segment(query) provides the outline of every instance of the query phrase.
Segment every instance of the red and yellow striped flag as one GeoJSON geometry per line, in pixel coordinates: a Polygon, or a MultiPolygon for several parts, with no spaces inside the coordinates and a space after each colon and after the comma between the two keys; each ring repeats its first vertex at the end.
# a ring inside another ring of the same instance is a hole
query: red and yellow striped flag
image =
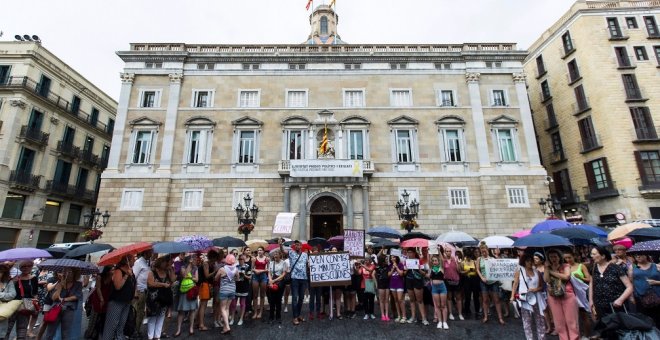
{"type": "Polygon", "coordinates": [[[313,2],[313,0],[308,0],[306,7],[306,10],[309,10],[310,7],[313,2]]]}
{"type": "Polygon", "coordinates": [[[327,151],[328,142],[327,129],[327,125],[324,130],[324,132],[323,139],[319,148],[319,155],[325,155],[327,151]]]}
{"type": "Polygon", "coordinates": [[[331,6],[331,8],[335,5],[336,1],[337,0],[332,0],[329,5],[330,8],[331,6]]]}

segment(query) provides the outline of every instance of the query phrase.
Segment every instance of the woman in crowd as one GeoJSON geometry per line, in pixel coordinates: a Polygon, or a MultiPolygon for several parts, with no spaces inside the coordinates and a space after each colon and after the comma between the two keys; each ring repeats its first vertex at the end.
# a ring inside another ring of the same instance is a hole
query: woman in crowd
{"type": "MultiPolygon", "coordinates": [[[[268,285],[269,289],[268,293],[269,315],[269,321],[272,323],[276,321],[281,324],[282,295],[284,286],[283,281],[288,269],[285,262],[281,258],[280,251],[273,252],[273,261],[271,261],[267,269],[268,279],[268,285]]],[[[312,319],[311,315],[309,319],[312,319]]]]}
{"type": "MultiPolygon", "coordinates": [[[[288,312],[289,297],[291,293],[291,280],[289,279],[285,279],[284,284],[285,286],[283,294],[283,304],[284,308],[283,312],[286,313],[288,312]]],[[[281,255],[288,269],[291,265],[287,252],[281,252],[281,255]]],[[[323,311],[322,309],[322,313],[323,315],[323,311]]]]}
{"type": "MultiPolygon", "coordinates": [[[[218,249],[218,256],[214,265],[214,269],[215,277],[214,275],[213,294],[213,312],[214,328],[218,328],[222,327],[221,322],[222,318],[221,313],[221,309],[219,297],[220,281],[216,280],[217,274],[219,269],[225,265],[224,259],[225,261],[226,252],[222,249],[218,249]]],[[[248,309],[249,307],[249,301],[248,303],[248,309]]],[[[249,280],[248,285],[249,287],[249,280]]]]}
{"type": "MultiPolygon", "coordinates": [[[[18,263],[20,273],[13,279],[16,292],[15,300],[32,299],[35,304],[38,300],[38,278],[31,273],[34,265],[33,261],[22,261],[18,263]]],[[[16,332],[17,340],[23,340],[27,337],[34,337],[29,329],[29,320],[32,316],[36,317],[38,314],[36,310],[32,311],[18,309],[20,310],[9,319],[7,334],[5,338],[9,339],[9,333],[14,324],[16,325],[16,332]]]]}
{"type": "Polygon", "coordinates": [[[633,281],[634,294],[639,311],[653,319],[656,326],[660,326],[660,264],[652,263],[650,255],[639,254],[635,255],[636,264],[631,268],[633,281]]]}
{"type": "Polygon", "coordinates": [[[176,278],[172,268],[168,266],[168,256],[157,258],[152,269],[148,274],[147,281],[148,291],[147,289],[146,309],[148,336],[149,340],[161,338],[163,324],[167,310],[173,303],[173,295],[171,287],[176,278]]]}
{"type": "Polygon", "coordinates": [[[454,320],[454,316],[452,311],[453,307],[453,302],[455,299],[456,305],[456,312],[457,310],[459,320],[464,320],[463,313],[463,287],[459,284],[461,284],[459,269],[460,265],[456,256],[453,254],[451,249],[444,249],[444,253],[442,257],[442,262],[444,273],[444,277],[447,290],[447,304],[449,320],[454,320]]]}
{"type": "MultiPolygon", "coordinates": [[[[243,325],[244,316],[248,307],[247,304],[247,298],[249,293],[251,280],[253,274],[251,264],[246,262],[244,254],[238,257],[238,263],[237,268],[238,274],[235,283],[235,294],[236,298],[232,300],[232,305],[238,309],[238,320],[237,325],[239,326],[243,325]]],[[[230,325],[232,325],[235,318],[234,311],[230,305],[230,325]]]]}
{"type": "Polygon", "coordinates": [[[443,266],[441,262],[444,258],[442,260],[437,256],[433,256],[431,259],[431,267],[428,276],[431,281],[431,289],[435,312],[438,318],[437,323],[437,329],[449,329],[447,321],[448,321],[447,298],[447,288],[445,284],[445,275],[443,266]]]}
{"type": "MultiPolygon", "coordinates": [[[[246,315],[250,314],[255,312],[252,307],[253,301],[253,294],[251,285],[252,280],[251,278],[248,282],[249,286],[247,300],[246,298],[247,304],[246,315]]],[[[252,270],[254,268],[253,263],[254,255],[253,257],[252,250],[248,247],[246,246],[243,250],[243,255],[245,255],[245,262],[249,264],[250,264],[252,270]]],[[[224,264],[224,255],[222,260],[224,264]]],[[[235,257],[237,261],[239,260],[235,257]]],[[[227,255],[226,252],[225,255],[227,255]]]]}
{"type": "Polygon", "coordinates": [[[380,308],[381,320],[384,321],[390,321],[389,314],[389,283],[390,279],[389,274],[389,270],[386,256],[382,254],[378,256],[378,265],[375,271],[375,276],[378,292],[378,299],[380,308]]]}
{"type": "Polygon", "coordinates": [[[217,262],[218,254],[215,250],[210,250],[207,254],[206,258],[202,263],[198,271],[200,278],[199,299],[200,301],[198,315],[199,331],[207,331],[208,329],[205,325],[205,316],[208,302],[213,296],[213,291],[215,272],[215,268],[214,264],[217,262]]]}
{"type": "Polygon", "coordinates": [[[523,254],[519,260],[519,267],[515,274],[510,298],[510,302],[514,302],[518,296],[518,301],[520,301],[521,313],[525,335],[527,340],[534,340],[535,329],[538,340],[545,340],[545,321],[543,316],[546,305],[545,299],[543,295],[543,287],[544,285],[543,276],[533,265],[533,260],[531,256],[527,254],[523,254]]]}
{"type": "MultiPolygon", "coordinates": [[[[552,319],[552,313],[550,307],[546,303],[546,309],[543,314],[544,314],[545,323],[546,327],[546,334],[557,335],[557,333],[554,328],[554,325],[552,319]]],[[[533,262],[535,268],[543,277],[545,272],[545,256],[540,252],[535,252],[533,255],[533,262]]],[[[547,283],[544,282],[543,294],[547,302],[547,283]]]]}
{"type": "Polygon", "coordinates": [[[231,331],[229,323],[229,309],[231,302],[235,297],[236,287],[235,279],[236,280],[238,276],[238,270],[236,267],[236,260],[234,256],[230,254],[225,257],[224,261],[225,265],[223,267],[219,268],[216,274],[215,280],[220,282],[220,288],[218,294],[218,298],[220,301],[220,310],[221,312],[223,329],[221,334],[227,334],[231,331]]]}
{"type": "Polygon", "coordinates": [[[461,278],[464,282],[463,286],[464,290],[465,302],[464,307],[466,316],[470,314],[470,305],[472,301],[474,308],[474,318],[478,320],[479,314],[479,306],[480,282],[481,282],[476,270],[476,263],[473,249],[467,249],[465,252],[465,256],[459,268],[461,274],[461,278]]]}
{"type": "Polygon", "coordinates": [[[134,256],[125,256],[116,266],[112,278],[113,288],[110,294],[108,304],[105,322],[103,329],[103,340],[107,340],[124,339],[123,331],[135,293],[136,285],[136,280],[131,269],[134,261],[134,256]]]}
{"type": "MultiPolygon", "coordinates": [[[[629,272],[633,265],[634,261],[632,257],[627,255],[627,249],[624,245],[616,244],[613,248],[615,255],[612,259],[613,263],[621,267],[621,268],[627,275],[629,272]]],[[[632,279],[631,275],[628,277],[632,279]]]]}
{"type": "MultiPolygon", "coordinates": [[[[322,293],[322,287],[309,287],[309,320],[314,320],[315,315],[319,319],[321,319],[322,293]]],[[[314,254],[319,254],[319,246],[313,246],[311,253],[314,254]]],[[[278,288],[284,288],[283,281],[278,284],[278,288]]],[[[279,291],[281,295],[283,289],[279,291]]],[[[271,316],[272,314],[272,307],[271,309],[271,316]]],[[[279,258],[280,257],[278,253],[279,258]]]]}
{"type": "Polygon", "coordinates": [[[102,272],[96,275],[95,286],[89,298],[89,303],[91,303],[91,313],[88,322],[88,326],[84,336],[89,339],[97,339],[100,334],[102,334],[108,302],[112,288],[112,278],[113,274],[111,266],[104,266],[102,272]]]}
{"type": "Polygon", "coordinates": [[[499,297],[500,289],[497,281],[488,280],[485,276],[486,261],[491,258],[487,245],[482,241],[479,246],[479,250],[481,255],[477,260],[477,273],[481,281],[480,286],[482,303],[483,315],[482,323],[488,322],[489,307],[491,300],[495,307],[499,323],[505,325],[502,315],[501,305],[499,297]]]}
{"type": "Polygon", "coordinates": [[[257,249],[257,256],[253,258],[252,266],[253,270],[252,281],[252,287],[253,305],[252,303],[253,314],[252,319],[260,319],[263,312],[268,281],[268,272],[267,274],[268,258],[265,254],[262,246],[257,249]]]}
{"type": "MultiPolygon", "coordinates": [[[[11,281],[9,272],[10,268],[8,264],[4,263],[0,263],[0,303],[6,303],[14,299],[16,295],[15,285],[11,281]]],[[[4,336],[7,332],[7,320],[2,320],[4,321],[0,321],[0,335],[4,336]]]]}
{"type": "Polygon", "coordinates": [[[404,277],[405,275],[404,266],[401,262],[399,257],[391,254],[390,259],[390,263],[388,267],[389,284],[389,288],[395,307],[397,316],[394,322],[405,323],[406,321],[406,314],[404,292],[404,277]]]}
{"type": "MultiPolygon", "coordinates": [[[[194,335],[195,316],[197,312],[198,306],[197,295],[192,299],[188,297],[188,291],[184,292],[178,291],[180,292],[176,310],[177,310],[177,330],[174,336],[176,337],[180,335],[185,314],[188,314],[189,322],[189,334],[194,335]]],[[[180,268],[180,277],[183,278],[181,282],[187,278],[187,277],[191,279],[195,286],[199,280],[197,258],[195,257],[185,257],[180,268]]]]}
{"type": "MultiPolygon", "coordinates": [[[[408,290],[408,295],[410,300],[411,318],[407,320],[407,323],[412,323],[416,322],[416,309],[419,310],[423,325],[429,325],[429,322],[426,317],[426,310],[423,299],[424,276],[426,276],[428,265],[424,264],[420,259],[418,268],[406,268],[405,273],[405,283],[408,290]]],[[[417,252],[411,248],[407,248],[407,259],[419,259],[417,252]]]]}
{"type": "MultiPolygon", "coordinates": [[[[633,287],[626,272],[624,272],[621,266],[611,263],[611,255],[604,247],[594,247],[591,251],[591,256],[594,263],[593,273],[589,288],[589,299],[591,311],[597,319],[601,319],[614,311],[623,311],[623,305],[633,292],[633,287]]],[[[553,315],[557,318],[557,314],[553,315]]]]}
{"type": "Polygon", "coordinates": [[[82,300],[82,283],[77,280],[81,279],[79,270],[68,270],[63,273],[62,280],[57,283],[54,288],[52,298],[53,302],[61,304],[61,310],[57,318],[54,322],[48,324],[45,335],[46,339],[54,339],[59,327],[62,340],[75,339],[73,334],[74,328],[74,319],[77,313],[82,313],[78,308],[78,301],[82,300]]]}
{"type": "MultiPolygon", "coordinates": [[[[339,320],[343,319],[342,310],[342,296],[344,296],[344,301],[347,308],[344,310],[346,317],[354,316],[354,312],[351,312],[351,304],[349,300],[349,296],[351,288],[355,293],[357,288],[352,288],[353,286],[359,287],[359,282],[355,283],[355,273],[359,268],[360,264],[358,260],[350,260],[349,264],[351,268],[351,284],[348,286],[332,286],[328,287],[332,290],[332,301],[330,301],[330,309],[335,308],[335,313],[332,314],[335,318],[339,320]]],[[[330,252],[336,252],[339,250],[335,247],[330,248],[330,252]]],[[[352,307],[353,309],[355,305],[353,303],[352,307]]],[[[332,320],[332,317],[329,319],[332,320]]]]}
{"type": "Polygon", "coordinates": [[[570,267],[571,279],[575,284],[571,284],[578,300],[578,305],[583,308],[579,308],[579,315],[581,324],[580,331],[583,337],[588,337],[591,332],[591,325],[590,314],[588,304],[587,291],[588,285],[591,280],[591,275],[585,265],[577,261],[575,253],[569,251],[563,254],[564,260],[568,265],[570,267]]]}
{"type": "Polygon", "coordinates": [[[360,265],[359,272],[362,279],[360,285],[360,289],[364,291],[364,312],[365,310],[364,320],[370,319],[375,319],[374,311],[375,307],[375,299],[376,289],[374,277],[374,273],[376,268],[373,262],[373,258],[370,254],[364,258],[364,264],[360,265]]]}
{"type": "Polygon", "coordinates": [[[580,338],[578,323],[578,303],[574,291],[573,286],[570,281],[570,266],[563,262],[563,255],[558,249],[552,249],[547,252],[548,261],[545,266],[544,280],[547,284],[548,302],[553,315],[553,324],[561,340],[571,339],[571,340],[580,338]]]}

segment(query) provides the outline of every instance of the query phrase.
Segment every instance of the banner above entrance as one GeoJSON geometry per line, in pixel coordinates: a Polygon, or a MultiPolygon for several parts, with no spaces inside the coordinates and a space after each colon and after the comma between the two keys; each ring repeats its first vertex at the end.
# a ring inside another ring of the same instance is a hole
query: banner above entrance
{"type": "Polygon", "coordinates": [[[280,235],[292,235],[292,228],[294,221],[295,217],[298,213],[278,213],[276,217],[275,223],[273,229],[273,234],[280,235]]]}
{"type": "Polygon", "coordinates": [[[360,160],[349,160],[327,159],[317,159],[313,160],[290,160],[290,177],[363,177],[363,162],[360,160]]]}

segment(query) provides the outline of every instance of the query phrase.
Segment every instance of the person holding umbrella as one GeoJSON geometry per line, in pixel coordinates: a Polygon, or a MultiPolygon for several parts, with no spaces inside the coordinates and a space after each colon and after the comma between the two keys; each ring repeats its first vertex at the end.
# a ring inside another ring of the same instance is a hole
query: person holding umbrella
{"type": "Polygon", "coordinates": [[[629,269],[629,274],[633,279],[634,295],[639,307],[640,312],[652,318],[657,326],[660,325],[660,264],[653,263],[650,256],[645,254],[637,253],[635,256],[636,264],[629,269]]]}
{"type": "Polygon", "coordinates": [[[134,255],[125,255],[116,266],[112,277],[113,289],[110,294],[104,327],[102,339],[106,340],[123,339],[124,336],[123,331],[131,307],[131,303],[135,296],[136,280],[131,269],[134,262],[134,255]]]}
{"type": "Polygon", "coordinates": [[[82,298],[82,284],[79,280],[80,276],[80,271],[76,269],[64,271],[62,279],[55,286],[52,295],[52,299],[54,303],[59,303],[62,307],[56,321],[48,324],[45,335],[46,339],[54,339],[59,327],[61,330],[61,336],[62,340],[74,339],[73,335],[75,314],[79,312],[77,308],[79,302],[82,298]]]}

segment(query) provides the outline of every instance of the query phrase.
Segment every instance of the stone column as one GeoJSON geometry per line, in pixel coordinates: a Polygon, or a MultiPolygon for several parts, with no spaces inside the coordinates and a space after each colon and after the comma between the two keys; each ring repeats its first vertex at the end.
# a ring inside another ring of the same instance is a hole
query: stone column
{"type": "Polygon", "coordinates": [[[290,185],[289,187],[288,185],[284,187],[284,212],[289,212],[291,211],[290,202],[290,185]]]}
{"type": "Polygon", "coordinates": [[[346,201],[347,209],[347,223],[346,228],[349,229],[353,229],[354,219],[353,201],[352,198],[353,194],[352,185],[346,185],[347,191],[347,203],[346,201]]]}
{"type": "Polygon", "coordinates": [[[362,185],[363,207],[363,229],[366,230],[369,228],[370,224],[369,203],[369,186],[368,184],[364,184],[362,185]]]}
{"type": "Polygon", "coordinates": [[[475,137],[477,145],[479,163],[480,167],[490,167],[489,150],[487,139],[487,135],[483,113],[479,82],[480,73],[466,73],[466,83],[467,81],[472,113],[472,121],[475,131],[475,137]]]}
{"type": "Polygon", "coordinates": [[[306,208],[306,202],[307,190],[306,186],[300,186],[300,190],[299,221],[299,234],[298,239],[307,239],[306,232],[306,217],[307,213],[306,208]]]}
{"type": "Polygon", "coordinates": [[[526,77],[525,73],[513,73],[513,81],[515,85],[517,98],[519,103],[521,120],[523,131],[530,167],[540,167],[540,159],[536,142],[532,115],[526,87],[526,77]]]}
{"type": "MultiPolygon", "coordinates": [[[[8,112],[3,123],[3,137],[0,141],[0,165],[12,169],[16,164],[9,164],[12,156],[16,149],[20,149],[20,144],[16,144],[16,138],[21,128],[21,119],[29,115],[29,111],[26,115],[25,113],[27,106],[26,102],[21,99],[11,99],[8,101],[9,107],[8,112]]],[[[51,138],[55,138],[52,135],[51,138]]]]}
{"type": "Polygon", "coordinates": [[[120,155],[122,150],[122,144],[124,137],[125,130],[127,122],[127,115],[129,102],[134,78],[134,74],[130,73],[122,73],[120,74],[122,84],[120,92],[120,98],[117,109],[116,120],[114,129],[112,139],[107,168],[103,171],[110,173],[117,173],[118,171],[120,155]]]}
{"type": "Polygon", "coordinates": [[[171,169],[173,149],[174,145],[174,137],[176,129],[176,125],[181,86],[183,74],[179,73],[169,74],[170,83],[168,101],[164,126],[164,130],[161,151],[161,155],[159,165],[157,172],[166,173],[170,173],[171,169]]]}

